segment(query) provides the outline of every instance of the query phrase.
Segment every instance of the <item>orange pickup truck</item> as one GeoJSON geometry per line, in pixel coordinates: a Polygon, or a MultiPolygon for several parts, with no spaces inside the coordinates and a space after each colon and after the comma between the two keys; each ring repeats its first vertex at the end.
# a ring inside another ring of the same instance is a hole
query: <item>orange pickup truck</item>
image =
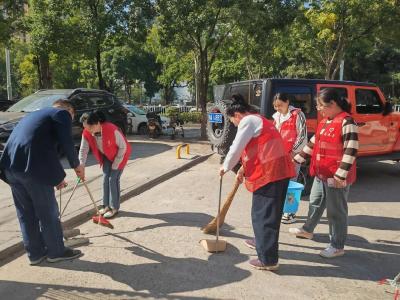
{"type": "Polygon", "coordinates": [[[274,112],[272,101],[275,93],[285,93],[289,95],[291,105],[302,109],[307,119],[307,127],[309,136],[313,135],[319,122],[322,117],[316,109],[315,97],[319,91],[325,88],[334,88],[352,104],[352,115],[359,127],[359,161],[400,160],[400,112],[392,112],[392,106],[385,98],[379,87],[371,83],[347,81],[332,81],[312,79],[261,79],[248,81],[237,82],[216,86],[214,90],[215,104],[210,110],[209,121],[207,125],[208,137],[214,148],[223,156],[227,153],[235,135],[236,129],[226,116],[225,112],[232,94],[241,93],[249,103],[258,109],[261,114],[271,119],[274,112]]]}

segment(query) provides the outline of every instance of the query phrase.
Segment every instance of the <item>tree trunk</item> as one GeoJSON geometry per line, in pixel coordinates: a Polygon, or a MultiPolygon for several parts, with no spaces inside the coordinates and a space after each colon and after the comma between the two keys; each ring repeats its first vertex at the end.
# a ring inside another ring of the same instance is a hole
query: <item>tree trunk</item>
{"type": "Polygon", "coordinates": [[[173,102],[173,86],[171,85],[167,86],[164,86],[164,96],[165,104],[167,105],[173,102]]]}
{"type": "Polygon", "coordinates": [[[208,76],[208,72],[207,51],[201,51],[199,60],[200,64],[199,69],[199,102],[201,109],[202,114],[201,129],[201,139],[206,141],[207,137],[206,127],[207,125],[207,112],[206,108],[207,100],[208,80],[209,80],[208,76]]]}
{"type": "Polygon", "coordinates": [[[101,68],[101,52],[100,47],[98,44],[96,51],[96,63],[99,86],[99,89],[104,90],[106,89],[106,85],[103,78],[101,68]]]}
{"type": "Polygon", "coordinates": [[[39,89],[48,89],[52,88],[52,78],[51,74],[49,60],[49,56],[46,54],[42,54],[44,55],[39,55],[38,60],[38,67],[39,85],[39,89]]]}

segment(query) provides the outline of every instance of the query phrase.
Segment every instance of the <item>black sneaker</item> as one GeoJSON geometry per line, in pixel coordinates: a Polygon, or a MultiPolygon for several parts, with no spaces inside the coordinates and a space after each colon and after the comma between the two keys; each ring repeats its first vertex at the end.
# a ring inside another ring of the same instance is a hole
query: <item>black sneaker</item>
{"type": "Polygon", "coordinates": [[[291,224],[296,222],[297,221],[296,216],[295,214],[291,213],[285,213],[282,217],[281,223],[286,224],[291,224]]]}
{"type": "Polygon", "coordinates": [[[79,250],[75,249],[65,248],[65,250],[64,255],[60,257],[50,258],[48,256],[47,261],[51,263],[67,260],[71,260],[80,257],[82,254],[83,253],[79,250]]]}
{"type": "Polygon", "coordinates": [[[31,266],[34,266],[39,264],[46,259],[46,255],[43,256],[35,260],[31,260],[30,263],[31,266]]]}

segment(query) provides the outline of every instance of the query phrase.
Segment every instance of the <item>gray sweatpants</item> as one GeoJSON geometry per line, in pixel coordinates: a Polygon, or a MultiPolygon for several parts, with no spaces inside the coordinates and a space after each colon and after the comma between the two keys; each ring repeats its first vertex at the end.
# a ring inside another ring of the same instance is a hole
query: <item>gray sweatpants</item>
{"type": "Polygon", "coordinates": [[[312,233],[317,225],[326,207],[327,209],[327,216],[329,225],[330,243],[332,247],[339,249],[343,249],[347,237],[348,217],[348,208],[347,203],[350,187],[349,185],[344,188],[336,188],[328,187],[327,183],[315,177],[312,187],[310,196],[308,216],[306,223],[303,225],[303,229],[308,232],[312,233]]]}

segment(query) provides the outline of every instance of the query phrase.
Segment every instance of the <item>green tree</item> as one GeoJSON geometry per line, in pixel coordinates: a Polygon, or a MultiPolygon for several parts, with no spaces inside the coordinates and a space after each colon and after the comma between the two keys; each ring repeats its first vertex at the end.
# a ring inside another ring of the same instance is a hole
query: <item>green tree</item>
{"type": "Polygon", "coordinates": [[[77,51],[80,47],[79,43],[73,38],[77,36],[78,30],[76,20],[74,17],[70,1],[66,0],[30,0],[28,12],[25,18],[26,29],[29,36],[31,52],[34,56],[33,62],[37,68],[38,80],[38,84],[39,88],[53,88],[53,80],[52,71],[50,65],[50,59],[51,55],[55,54],[59,56],[65,56],[77,51]]]}
{"type": "Polygon", "coordinates": [[[199,95],[199,101],[203,116],[201,130],[201,137],[206,139],[206,127],[207,117],[206,110],[207,94],[211,69],[216,58],[221,45],[229,34],[234,26],[231,21],[234,14],[233,9],[239,9],[239,1],[231,1],[223,0],[219,1],[205,0],[194,1],[186,0],[160,0],[158,3],[158,9],[161,41],[163,46],[173,47],[187,53],[193,52],[198,65],[197,82],[197,87],[199,95]]]}
{"type": "Polygon", "coordinates": [[[317,74],[321,74],[327,79],[333,79],[337,78],[338,73],[341,61],[347,57],[348,50],[358,43],[366,44],[370,43],[374,40],[381,30],[388,27],[387,21],[393,4],[393,0],[338,0],[334,1],[326,0],[309,1],[309,5],[302,9],[303,14],[299,15],[292,27],[289,35],[289,39],[284,40],[289,45],[287,54],[289,62],[294,60],[295,69],[288,68],[288,73],[294,73],[295,76],[307,70],[307,67],[317,74]]]}
{"type": "Polygon", "coordinates": [[[99,89],[103,89],[107,88],[102,71],[102,52],[110,50],[113,46],[123,45],[126,39],[144,40],[146,35],[146,28],[150,19],[152,18],[152,6],[150,0],[133,1],[125,0],[72,0],[79,17],[83,34],[87,39],[86,50],[88,57],[95,57],[99,89]]]}
{"type": "Polygon", "coordinates": [[[181,82],[186,82],[193,81],[193,61],[194,57],[192,52],[188,52],[180,51],[173,46],[162,46],[159,31],[159,24],[154,24],[147,38],[146,49],[155,55],[157,61],[161,66],[160,74],[158,75],[157,79],[163,91],[162,96],[165,104],[170,104],[174,99],[175,94],[173,89],[180,86],[181,82]]]}
{"type": "Polygon", "coordinates": [[[147,96],[151,97],[158,88],[156,82],[156,78],[159,72],[159,66],[155,63],[155,59],[153,55],[145,51],[140,45],[131,43],[131,44],[114,48],[104,53],[103,60],[103,66],[105,77],[110,90],[115,91],[123,86],[126,94],[126,98],[131,99],[132,97],[132,85],[138,81],[144,82],[147,96]]]}

